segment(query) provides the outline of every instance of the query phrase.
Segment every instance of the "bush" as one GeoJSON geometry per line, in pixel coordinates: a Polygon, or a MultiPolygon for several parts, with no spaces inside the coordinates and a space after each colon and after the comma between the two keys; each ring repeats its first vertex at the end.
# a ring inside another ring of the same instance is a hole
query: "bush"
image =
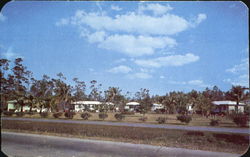
{"type": "Polygon", "coordinates": [[[125,117],[122,113],[118,114],[115,114],[114,117],[119,121],[123,120],[125,117]]]}
{"type": "Polygon", "coordinates": [[[234,115],[233,120],[234,123],[238,126],[243,127],[247,126],[248,120],[249,122],[249,117],[247,115],[241,114],[237,114],[239,115],[234,115]]]}
{"type": "Polygon", "coordinates": [[[72,119],[73,119],[73,118],[75,114],[75,112],[65,112],[64,116],[67,118],[72,119]]]}
{"type": "Polygon", "coordinates": [[[185,122],[187,125],[192,119],[192,117],[187,115],[178,115],[177,117],[177,121],[178,120],[182,122],[185,122]]]}
{"type": "Polygon", "coordinates": [[[217,119],[218,120],[211,119],[210,124],[212,126],[218,126],[219,124],[219,120],[217,119]]]}
{"type": "Polygon", "coordinates": [[[53,113],[53,117],[56,118],[58,118],[62,116],[64,114],[61,112],[55,112],[57,113],[53,113]]]}
{"type": "Polygon", "coordinates": [[[143,122],[145,122],[147,119],[147,117],[140,117],[139,120],[143,122]]]}
{"type": "Polygon", "coordinates": [[[23,112],[16,112],[15,114],[17,115],[15,116],[22,117],[26,114],[23,112]]]}
{"type": "Polygon", "coordinates": [[[158,121],[159,124],[162,124],[166,122],[167,118],[163,117],[159,117],[155,120],[158,121]]]}
{"type": "Polygon", "coordinates": [[[12,116],[14,112],[10,111],[5,111],[2,113],[6,116],[12,116]]]}
{"type": "Polygon", "coordinates": [[[41,112],[40,115],[42,118],[47,118],[48,116],[48,112],[41,112]]]}
{"type": "Polygon", "coordinates": [[[90,119],[91,115],[92,114],[90,114],[86,112],[87,113],[82,113],[81,116],[83,120],[88,120],[89,117],[90,119]]]}
{"type": "Polygon", "coordinates": [[[109,116],[105,113],[99,113],[99,119],[102,119],[103,120],[107,118],[109,116]]]}

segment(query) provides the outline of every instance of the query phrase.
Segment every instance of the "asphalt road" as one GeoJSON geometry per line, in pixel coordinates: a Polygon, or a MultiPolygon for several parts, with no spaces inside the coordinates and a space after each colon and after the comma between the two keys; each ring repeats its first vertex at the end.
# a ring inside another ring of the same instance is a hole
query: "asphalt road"
{"type": "Polygon", "coordinates": [[[94,121],[87,121],[71,120],[53,119],[40,119],[22,118],[3,117],[2,116],[2,120],[16,120],[27,121],[44,122],[48,122],[67,123],[85,124],[100,125],[106,125],[121,126],[140,127],[155,128],[174,129],[186,130],[201,131],[221,132],[234,133],[239,133],[250,134],[250,132],[249,128],[228,128],[214,127],[196,126],[188,126],[182,125],[184,126],[176,125],[166,125],[168,124],[161,125],[153,124],[135,123],[116,122],[94,121]]]}
{"type": "Polygon", "coordinates": [[[51,136],[39,135],[20,133],[6,132],[2,132],[1,135],[2,141],[2,145],[1,149],[5,154],[9,156],[22,157],[67,157],[237,157],[241,155],[237,154],[225,153],[217,152],[213,152],[196,150],[192,150],[180,148],[175,148],[155,146],[139,144],[133,144],[118,142],[113,142],[94,140],[79,139],[75,138],[70,138],[51,136]]]}

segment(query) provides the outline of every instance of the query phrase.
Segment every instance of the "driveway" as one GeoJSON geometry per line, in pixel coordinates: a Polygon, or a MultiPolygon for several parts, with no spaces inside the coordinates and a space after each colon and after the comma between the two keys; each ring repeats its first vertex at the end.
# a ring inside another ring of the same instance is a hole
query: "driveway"
{"type": "Polygon", "coordinates": [[[192,150],[180,148],[176,148],[155,146],[140,144],[134,144],[118,142],[113,142],[94,140],[90,140],[74,138],[70,138],[51,136],[28,134],[24,133],[2,132],[1,137],[2,144],[1,146],[2,152],[9,156],[28,157],[58,157],[56,156],[65,157],[185,157],[236,157],[240,156],[239,154],[223,153],[219,152],[215,152],[196,150],[192,150]]]}

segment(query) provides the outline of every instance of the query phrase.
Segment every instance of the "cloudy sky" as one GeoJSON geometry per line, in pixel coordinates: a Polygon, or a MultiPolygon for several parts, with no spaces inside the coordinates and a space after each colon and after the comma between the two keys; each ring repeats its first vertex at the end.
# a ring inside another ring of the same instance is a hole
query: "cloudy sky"
{"type": "Polygon", "coordinates": [[[40,78],[44,73],[54,78],[58,72],[64,73],[70,84],[73,77],[77,77],[87,83],[94,79],[103,84],[102,88],[106,89],[110,86],[120,87],[124,92],[129,91],[134,92],[142,88],[148,88],[152,94],[162,94],[175,90],[187,92],[193,89],[200,90],[216,85],[223,90],[228,90],[233,85],[249,86],[249,81],[248,12],[247,7],[241,2],[93,2],[9,2],[2,10],[0,14],[0,48],[1,58],[6,58],[12,60],[16,57],[24,57],[24,63],[34,74],[35,78],[40,78]]]}

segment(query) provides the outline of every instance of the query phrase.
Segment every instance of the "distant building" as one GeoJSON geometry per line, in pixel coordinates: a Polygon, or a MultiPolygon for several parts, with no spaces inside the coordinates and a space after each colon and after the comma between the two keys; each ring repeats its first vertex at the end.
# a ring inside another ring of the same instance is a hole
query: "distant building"
{"type": "Polygon", "coordinates": [[[111,102],[107,102],[93,101],[75,101],[77,102],[72,102],[71,104],[74,111],[77,112],[83,112],[89,110],[87,111],[92,111],[99,112],[100,107],[103,105],[107,105],[109,109],[111,105],[112,106],[113,106],[115,105],[111,102]]]}
{"type": "Polygon", "coordinates": [[[152,103],[151,111],[155,111],[164,109],[164,106],[161,104],[154,103],[153,105],[152,103]]]}
{"type": "Polygon", "coordinates": [[[128,104],[127,102],[124,108],[125,110],[132,111],[137,111],[135,110],[139,109],[140,105],[140,103],[136,102],[129,102],[128,104]]]}
{"type": "MultiPolygon", "coordinates": [[[[213,101],[212,103],[215,107],[216,108],[212,111],[217,112],[223,112],[228,113],[232,112],[236,110],[236,105],[238,104],[234,101],[213,101]]],[[[244,112],[244,108],[245,104],[240,102],[238,106],[238,112],[244,112]]]]}

